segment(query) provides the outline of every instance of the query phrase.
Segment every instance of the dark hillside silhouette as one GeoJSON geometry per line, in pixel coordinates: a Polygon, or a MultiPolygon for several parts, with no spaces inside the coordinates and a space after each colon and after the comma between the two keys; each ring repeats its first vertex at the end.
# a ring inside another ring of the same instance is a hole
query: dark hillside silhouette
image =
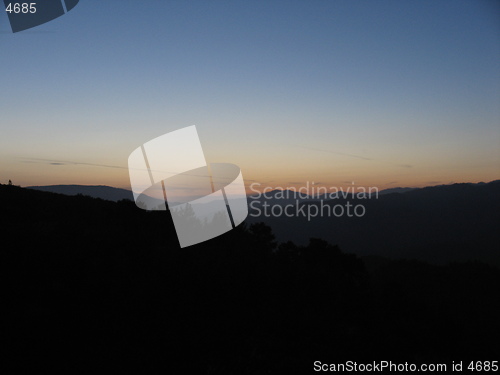
{"type": "Polygon", "coordinates": [[[97,373],[299,374],[312,373],[314,360],[336,363],[344,361],[389,360],[415,363],[460,360],[496,360],[499,352],[500,270],[479,262],[432,265],[423,262],[372,257],[363,260],[322,239],[312,238],[304,245],[277,242],[271,228],[264,224],[245,224],[208,242],[180,250],[169,213],[141,211],[130,201],[113,202],[82,196],[66,196],[0,184],[0,226],[2,233],[1,260],[5,278],[2,302],[7,315],[2,336],[9,349],[3,353],[11,368],[7,373],[30,373],[63,371],[68,374],[97,373]]]}
{"type": "Polygon", "coordinates": [[[69,185],[50,185],[46,186],[30,186],[26,188],[68,195],[77,195],[79,194],[101,199],[114,201],[127,200],[133,200],[133,193],[129,190],[105,186],[69,185]]]}
{"type": "MultiPolygon", "coordinates": [[[[413,258],[438,264],[446,264],[453,261],[471,261],[478,260],[500,266],[500,180],[488,183],[445,185],[412,190],[401,193],[380,194],[378,199],[335,199],[327,202],[330,206],[343,205],[348,201],[353,205],[362,204],[366,209],[366,214],[362,217],[333,216],[316,217],[308,221],[306,217],[287,217],[283,214],[279,217],[249,217],[248,222],[257,222],[262,221],[271,226],[279,241],[292,241],[305,245],[311,235],[339,245],[344,251],[361,255],[378,255],[394,259],[403,258],[413,258]]],[[[310,202],[305,204],[319,206],[319,203],[310,202]]],[[[275,204],[276,200],[269,203],[275,204]]]]}

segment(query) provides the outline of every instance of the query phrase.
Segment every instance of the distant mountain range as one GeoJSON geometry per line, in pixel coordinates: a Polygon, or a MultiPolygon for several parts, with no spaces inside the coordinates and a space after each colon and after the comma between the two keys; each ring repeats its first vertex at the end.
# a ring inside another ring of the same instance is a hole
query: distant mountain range
{"type": "MultiPolygon", "coordinates": [[[[377,199],[362,199],[352,196],[320,201],[312,197],[300,197],[294,192],[274,191],[267,193],[267,197],[248,197],[249,209],[248,223],[263,222],[271,227],[278,242],[292,241],[297,244],[307,244],[310,238],[320,238],[337,245],[346,252],[367,256],[375,255],[393,259],[402,258],[423,260],[435,263],[446,263],[451,261],[478,260],[500,266],[500,180],[487,183],[466,183],[429,187],[416,189],[400,188],[381,191],[377,199]],[[297,210],[314,212],[322,208],[331,212],[338,205],[345,207],[349,203],[352,207],[362,205],[364,214],[358,217],[352,216],[318,215],[311,217],[296,215],[297,210]],[[265,215],[262,209],[264,203],[276,207],[277,215],[265,215]],[[287,204],[291,215],[280,213],[287,204]]],[[[29,190],[40,190],[67,195],[85,195],[110,201],[132,200],[132,194],[129,190],[102,186],[56,185],[52,186],[31,186],[29,190]]],[[[59,201],[73,202],[62,197],[59,201]]],[[[35,193],[31,204],[36,204],[35,193]]]]}
{"type": "Polygon", "coordinates": [[[269,192],[270,199],[249,199],[250,213],[247,222],[264,222],[272,228],[279,242],[292,241],[299,244],[306,244],[310,238],[321,238],[338,245],[345,251],[363,255],[379,255],[390,258],[413,258],[438,263],[476,259],[500,265],[500,180],[487,183],[466,183],[436,186],[410,190],[403,189],[379,194],[378,199],[340,198],[321,202],[304,200],[280,199],[278,193],[269,192]],[[364,213],[361,217],[342,215],[337,217],[332,213],[335,206],[342,206],[345,211],[347,203],[352,206],[363,205],[364,213]],[[303,212],[321,212],[322,205],[324,212],[314,217],[304,216],[303,212]],[[291,204],[287,212],[281,211],[287,204],[291,204]],[[264,211],[263,203],[267,203],[269,207],[264,211]]]}
{"type": "MultiPolygon", "coordinates": [[[[29,186],[25,188],[50,192],[72,196],[80,194],[82,195],[116,202],[124,199],[133,200],[133,194],[130,190],[102,185],[48,185],[46,186],[29,186]]],[[[315,197],[291,191],[274,190],[265,194],[268,196],[278,196],[275,202],[280,204],[294,202],[297,200],[302,201],[308,201],[324,199],[328,199],[328,197],[321,196],[315,197]],[[278,198],[284,194],[288,195],[289,199],[278,198]]],[[[418,189],[416,188],[399,188],[392,188],[380,191],[379,194],[382,195],[394,193],[404,193],[418,189]]]]}
{"type": "Polygon", "coordinates": [[[95,186],[85,185],[50,185],[48,186],[29,186],[26,188],[73,196],[79,194],[92,197],[116,202],[124,199],[129,200],[133,200],[133,193],[129,190],[100,185],[95,186]]]}
{"type": "Polygon", "coordinates": [[[390,194],[395,193],[405,193],[419,189],[420,188],[404,187],[398,187],[394,188],[391,188],[380,191],[380,195],[390,194]]]}

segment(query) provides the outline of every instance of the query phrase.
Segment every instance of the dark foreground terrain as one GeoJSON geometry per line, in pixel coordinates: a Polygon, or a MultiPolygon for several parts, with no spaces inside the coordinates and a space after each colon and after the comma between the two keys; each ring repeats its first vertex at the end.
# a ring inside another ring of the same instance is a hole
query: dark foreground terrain
{"type": "Polygon", "coordinates": [[[298,247],[292,243],[276,244],[270,228],[262,224],[242,225],[235,230],[208,242],[180,250],[168,212],[142,212],[129,201],[112,202],[81,196],[72,197],[2,185],[0,192],[1,263],[5,277],[1,303],[8,316],[3,321],[2,340],[7,344],[3,364],[9,366],[8,373],[53,373],[61,369],[64,373],[219,374],[313,374],[313,362],[338,363],[347,361],[388,360],[401,362],[430,363],[475,360],[497,360],[500,352],[500,270],[479,261],[433,265],[419,261],[367,257],[361,259],[319,239],[311,239],[307,246],[298,247]]]}

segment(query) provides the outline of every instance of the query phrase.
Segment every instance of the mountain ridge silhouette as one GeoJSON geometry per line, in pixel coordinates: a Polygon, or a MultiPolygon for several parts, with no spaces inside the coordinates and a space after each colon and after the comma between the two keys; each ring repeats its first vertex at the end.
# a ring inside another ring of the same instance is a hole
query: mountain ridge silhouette
{"type": "MultiPolygon", "coordinates": [[[[488,183],[465,183],[427,187],[401,193],[395,192],[379,195],[379,199],[358,200],[340,198],[323,202],[331,206],[348,202],[355,204],[362,203],[367,209],[364,217],[356,218],[316,217],[309,221],[300,217],[274,217],[254,216],[255,212],[251,207],[252,199],[248,199],[250,207],[246,223],[263,222],[271,227],[278,241],[283,242],[292,241],[300,245],[306,244],[310,237],[322,238],[331,243],[338,244],[344,251],[362,256],[381,256],[393,259],[417,259],[439,264],[455,261],[478,260],[500,266],[500,253],[497,249],[500,239],[497,229],[500,225],[500,180],[495,180],[488,183]]],[[[119,197],[130,201],[131,191],[103,186],[88,186],[82,189],[82,185],[68,185],[58,190],[75,194],[96,193],[94,198],[118,200],[116,195],[111,197],[102,193],[120,193],[119,197]]],[[[271,199],[265,202],[272,204],[296,204],[294,200],[271,199]]],[[[298,205],[319,205],[317,201],[302,201],[298,205]]],[[[52,185],[46,189],[57,190],[52,185]]],[[[34,190],[38,187],[31,187],[27,190],[34,190]]]]}
{"type": "MultiPolygon", "coordinates": [[[[69,184],[59,184],[55,185],[41,185],[25,186],[26,188],[68,195],[76,195],[80,194],[96,198],[100,198],[105,200],[118,201],[124,199],[133,200],[133,194],[131,190],[107,185],[91,185],[69,184]]],[[[384,189],[379,191],[379,195],[384,195],[396,193],[401,194],[421,189],[432,188],[443,186],[450,186],[451,184],[443,185],[429,186],[421,188],[413,187],[399,187],[384,189]]],[[[282,190],[274,189],[272,191],[265,193],[268,195],[276,195],[288,191],[290,196],[294,199],[307,200],[313,200],[319,198],[307,194],[307,198],[293,197],[299,193],[289,189],[282,190]]],[[[482,182],[477,183],[464,183],[467,184],[480,185],[486,183],[482,182]]],[[[255,192],[247,195],[248,199],[256,195],[255,192]]],[[[488,183],[494,182],[500,180],[495,180],[488,183]]]]}

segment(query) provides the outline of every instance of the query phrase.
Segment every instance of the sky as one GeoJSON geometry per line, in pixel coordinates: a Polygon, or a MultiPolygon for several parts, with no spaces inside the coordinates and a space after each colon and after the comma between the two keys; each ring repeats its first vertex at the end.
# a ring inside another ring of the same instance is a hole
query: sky
{"type": "Polygon", "coordinates": [[[13,34],[5,12],[0,12],[0,181],[23,186],[65,184],[102,185],[130,188],[127,160],[131,152],[142,144],[160,135],[195,124],[208,162],[234,163],[240,167],[246,184],[260,183],[262,187],[287,187],[304,185],[307,181],[327,186],[361,185],[381,187],[441,185],[456,182],[486,182],[500,178],[500,2],[490,1],[174,1],[144,0],[139,2],[112,0],[82,0],[71,12],[46,24],[13,34]]]}

